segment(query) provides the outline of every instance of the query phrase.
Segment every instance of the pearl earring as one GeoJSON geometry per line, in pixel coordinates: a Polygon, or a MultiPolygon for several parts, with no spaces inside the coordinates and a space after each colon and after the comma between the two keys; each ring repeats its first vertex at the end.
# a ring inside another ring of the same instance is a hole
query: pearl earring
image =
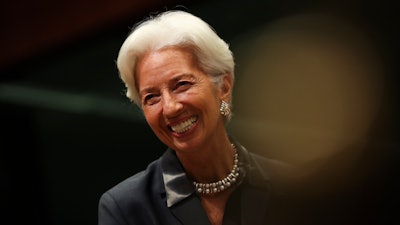
{"type": "Polygon", "coordinates": [[[221,115],[222,115],[228,118],[231,116],[231,112],[230,105],[226,102],[222,100],[220,108],[220,111],[221,115]]]}

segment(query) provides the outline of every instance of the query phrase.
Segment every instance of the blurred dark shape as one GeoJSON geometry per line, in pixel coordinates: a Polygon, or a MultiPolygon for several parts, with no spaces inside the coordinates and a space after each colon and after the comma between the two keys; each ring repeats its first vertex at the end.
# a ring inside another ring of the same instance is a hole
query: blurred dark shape
{"type": "Polygon", "coordinates": [[[361,28],[351,22],[333,14],[317,13],[304,13],[284,18],[240,37],[241,48],[236,49],[238,66],[237,80],[238,84],[235,90],[234,109],[235,117],[230,128],[248,148],[265,156],[293,164],[294,168],[284,179],[285,197],[275,214],[280,224],[387,224],[399,210],[394,205],[399,199],[396,189],[400,186],[397,180],[399,152],[397,140],[393,136],[398,122],[395,116],[396,110],[390,79],[392,75],[385,53],[376,40],[361,28]]]}

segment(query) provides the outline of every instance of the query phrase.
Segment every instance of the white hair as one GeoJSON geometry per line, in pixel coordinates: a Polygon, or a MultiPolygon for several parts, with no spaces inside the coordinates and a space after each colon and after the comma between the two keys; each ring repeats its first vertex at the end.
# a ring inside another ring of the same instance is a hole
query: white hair
{"type": "Polygon", "coordinates": [[[135,69],[136,63],[146,52],[159,50],[166,47],[182,47],[189,48],[199,63],[199,68],[209,75],[212,80],[215,84],[220,85],[224,74],[231,75],[234,81],[234,62],[233,55],[227,43],[218,36],[212,27],[201,19],[185,11],[172,10],[158,14],[143,21],[136,26],[128,36],[122,45],[119,52],[117,60],[117,65],[120,77],[124,83],[126,88],[126,96],[141,108],[141,103],[135,81],[135,69]]]}

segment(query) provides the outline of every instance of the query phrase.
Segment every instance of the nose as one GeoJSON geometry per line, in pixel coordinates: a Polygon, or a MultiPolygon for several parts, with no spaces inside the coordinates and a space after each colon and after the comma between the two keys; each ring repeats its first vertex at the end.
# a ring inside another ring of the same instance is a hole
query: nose
{"type": "Polygon", "coordinates": [[[177,100],[176,96],[169,94],[171,93],[168,93],[164,94],[162,99],[163,107],[163,115],[168,118],[171,118],[177,116],[180,112],[183,107],[182,103],[181,103],[177,100]]]}

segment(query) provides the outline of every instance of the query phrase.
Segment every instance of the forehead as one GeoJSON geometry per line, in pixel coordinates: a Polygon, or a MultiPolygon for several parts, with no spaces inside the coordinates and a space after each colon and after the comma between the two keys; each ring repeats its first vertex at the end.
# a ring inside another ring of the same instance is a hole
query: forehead
{"type": "Polygon", "coordinates": [[[148,86],[153,86],[158,83],[162,83],[176,79],[184,77],[195,77],[199,75],[203,76],[205,75],[199,67],[196,62],[197,62],[196,58],[191,50],[187,48],[175,47],[169,47],[158,50],[145,53],[138,61],[135,70],[135,76],[136,86],[139,92],[141,88],[148,88],[148,86]]]}

